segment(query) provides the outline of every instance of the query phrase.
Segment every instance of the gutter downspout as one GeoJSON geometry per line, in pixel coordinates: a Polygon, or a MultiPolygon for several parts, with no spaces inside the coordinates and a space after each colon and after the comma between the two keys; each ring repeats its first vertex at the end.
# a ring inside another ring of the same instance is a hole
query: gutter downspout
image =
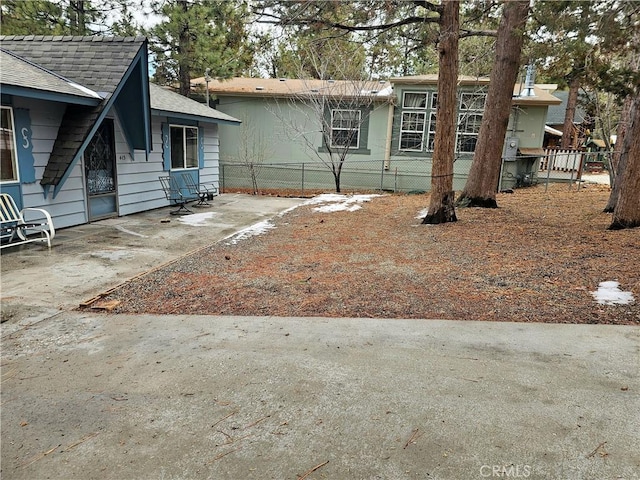
{"type": "Polygon", "coordinates": [[[392,101],[389,101],[389,106],[387,124],[386,140],[385,147],[384,170],[390,170],[390,159],[392,139],[393,128],[394,110],[394,105],[392,101]]]}

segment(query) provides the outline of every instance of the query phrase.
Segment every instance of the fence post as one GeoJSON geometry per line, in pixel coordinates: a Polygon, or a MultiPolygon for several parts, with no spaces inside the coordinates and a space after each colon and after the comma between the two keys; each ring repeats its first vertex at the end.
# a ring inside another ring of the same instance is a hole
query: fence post
{"type": "Polygon", "coordinates": [[[219,183],[221,188],[219,193],[223,193],[223,192],[225,189],[225,181],[224,183],[225,176],[224,172],[225,168],[225,165],[223,164],[218,166],[220,167],[221,178],[219,178],[219,183]]]}
{"type": "Polygon", "coordinates": [[[385,165],[385,161],[383,160],[382,164],[381,175],[380,188],[380,192],[383,192],[384,190],[384,175],[385,165]]]}
{"type": "Polygon", "coordinates": [[[572,190],[574,175],[573,177],[574,172],[576,169],[576,163],[577,153],[575,152],[573,152],[573,159],[571,171],[570,175],[569,190],[572,190]]]}
{"type": "Polygon", "coordinates": [[[304,197],[304,183],[305,165],[306,164],[302,163],[301,176],[301,188],[302,186],[301,196],[304,197]]]}
{"type": "Polygon", "coordinates": [[[550,178],[550,173],[552,168],[555,164],[555,157],[556,153],[554,150],[552,154],[547,154],[547,176],[545,186],[545,193],[547,192],[550,178]]]}

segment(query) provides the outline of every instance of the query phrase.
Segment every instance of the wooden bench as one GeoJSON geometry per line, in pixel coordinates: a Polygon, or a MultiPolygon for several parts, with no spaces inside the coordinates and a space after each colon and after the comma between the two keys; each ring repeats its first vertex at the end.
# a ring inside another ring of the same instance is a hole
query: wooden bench
{"type": "Polygon", "coordinates": [[[51,241],[55,235],[55,230],[52,219],[49,213],[43,209],[33,208],[26,208],[19,210],[14,200],[9,194],[0,193],[0,249],[13,246],[34,242],[46,242],[48,247],[51,248],[51,241]]]}

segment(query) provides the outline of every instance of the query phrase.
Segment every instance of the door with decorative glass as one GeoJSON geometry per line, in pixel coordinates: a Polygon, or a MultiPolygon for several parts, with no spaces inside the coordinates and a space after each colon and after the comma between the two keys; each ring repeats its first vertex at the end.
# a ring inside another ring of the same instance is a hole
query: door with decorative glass
{"type": "Polygon", "coordinates": [[[84,162],[88,201],[89,221],[96,220],[117,215],[117,195],[116,172],[116,163],[113,120],[105,118],[85,150],[84,157],[84,162]]]}

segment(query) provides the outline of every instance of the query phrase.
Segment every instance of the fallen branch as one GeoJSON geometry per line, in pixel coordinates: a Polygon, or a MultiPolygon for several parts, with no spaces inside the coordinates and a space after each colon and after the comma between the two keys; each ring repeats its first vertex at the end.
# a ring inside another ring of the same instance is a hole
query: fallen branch
{"type": "Polygon", "coordinates": [[[222,453],[213,458],[210,462],[207,462],[207,464],[210,464],[232,453],[241,449],[242,448],[241,446],[231,450],[224,453],[222,453]]]}
{"type": "Polygon", "coordinates": [[[239,412],[236,410],[237,411],[233,411],[221,419],[216,422],[212,425],[211,424],[211,428],[215,427],[217,425],[233,415],[234,415],[239,412]]]}
{"type": "Polygon", "coordinates": [[[422,436],[422,433],[421,432],[418,436],[419,430],[420,429],[415,429],[412,434],[410,438],[408,439],[403,448],[404,449],[406,449],[410,444],[414,444],[417,439],[421,436],[422,436]]]}
{"type": "Polygon", "coordinates": [[[92,438],[96,437],[99,433],[100,432],[94,432],[92,433],[87,435],[76,442],[69,445],[63,448],[62,451],[65,452],[70,450],[80,444],[92,438]]]}
{"type": "Polygon", "coordinates": [[[591,453],[586,456],[586,458],[592,458],[598,451],[600,449],[608,442],[605,441],[603,442],[601,442],[591,453]]]}
{"type": "Polygon", "coordinates": [[[263,417],[256,421],[244,427],[243,429],[247,429],[252,427],[256,425],[261,422],[270,417],[270,415],[265,415],[267,416],[263,417]]]}
{"type": "Polygon", "coordinates": [[[298,475],[298,480],[303,480],[309,476],[312,473],[329,463],[328,459],[327,461],[324,462],[314,467],[307,471],[302,475],[298,475]]]}
{"type": "Polygon", "coordinates": [[[29,461],[27,461],[21,464],[20,467],[21,468],[28,466],[37,461],[52,453],[58,448],[62,445],[59,444],[47,451],[36,455],[36,456],[29,461]]]}

